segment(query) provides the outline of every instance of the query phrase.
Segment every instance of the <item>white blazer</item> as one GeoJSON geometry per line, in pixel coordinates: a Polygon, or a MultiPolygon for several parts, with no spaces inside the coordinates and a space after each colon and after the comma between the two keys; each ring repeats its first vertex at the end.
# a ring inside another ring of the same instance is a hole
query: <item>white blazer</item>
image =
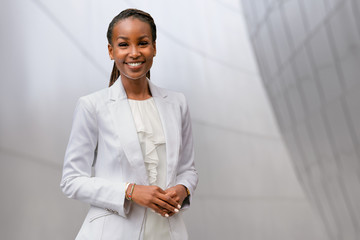
{"type": "MultiPolygon", "coordinates": [[[[134,182],[141,185],[149,185],[141,149],[131,111],[123,85],[120,79],[110,87],[80,98],[76,106],[71,133],[65,156],[62,179],[60,186],[66,196],[89,203],[91,207],[79,232],[76,239],[81,240],[125,240],[142,239],[143,225],[146,209],[125,199],[125,188],[126,182],[134,182]]],[[[149,86],[161,119],[166,139],[167,169],[167,188],[179,184],[185,185],[189,190],[191,194],[184,202],[182,209],[186,209],[189,205],[198,181],[198,177],[194,164],[194,155],[191,125],[189,111],[185,98],[182,94],[163,89],[156,86],[149,81],[149,86]]],[[[181,240],[188,239],[186,229],[181,217],[182,211],[169,218],[171,240],[181,240]]]]}

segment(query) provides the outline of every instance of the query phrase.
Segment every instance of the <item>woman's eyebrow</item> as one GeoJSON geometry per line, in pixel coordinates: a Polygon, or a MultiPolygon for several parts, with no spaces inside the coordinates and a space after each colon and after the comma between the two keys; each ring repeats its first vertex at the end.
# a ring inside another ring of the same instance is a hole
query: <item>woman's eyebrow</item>
{"type": "MultiPolygon", "coordinates": [[[[119,39],[129,40],[129,38],[124,36],[118,36],[117,39],[118,39],[121,38],[119,39]]],[[[139,37],[138,38],[138,39],[149,38],[149,36],[147,35],[143,35],[139,37]]]]}
{"type": "Polygon", "coordinates": [[[149,36],[147,35],[143,35],[138,38],[138,39],[149,38],[149,36]]]}
{"type": "Polygon", "coordinates": [[[122,38],[120,39],[128,40],[130,38],[122,36],[118,36],[117,39],[122,38]]]}

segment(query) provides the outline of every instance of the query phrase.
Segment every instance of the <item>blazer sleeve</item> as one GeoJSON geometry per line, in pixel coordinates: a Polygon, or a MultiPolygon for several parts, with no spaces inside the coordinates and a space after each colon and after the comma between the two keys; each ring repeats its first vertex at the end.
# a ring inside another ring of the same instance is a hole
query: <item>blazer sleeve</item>
{"type": "Polygon", "coordinates": [[[197,186],[198,182],[198,174],[195,168],[194,159],[194,152],[191,121],[189,109],[185,99],[184,95],[182,95],[183,100],[182,109],[182,120],[181,133],[181,144],[180,148],[178,168],[177,173],[176,184],[181,184],[187,187],[191,194],[184,200],[182,208],[183,209],[189,208],[192,196],[197,186]]]}
{"type": "Polygon", "coordinates": [[[83,97],[78,100],[74,115],[72,128],[64,160],[63,173],[60,185],[63,192],[67,197],[80,200],[101,208],[103,208],[119,215],[125,217],[129,210],[125,196],[125,187],[126,183],[115,183],[103,178],[95,177],[91,177],[93,162],[96,156],[95,151],[97,145],[98,135],[98,129],[95,106],[91,102],[88,97],[83,97]]]}

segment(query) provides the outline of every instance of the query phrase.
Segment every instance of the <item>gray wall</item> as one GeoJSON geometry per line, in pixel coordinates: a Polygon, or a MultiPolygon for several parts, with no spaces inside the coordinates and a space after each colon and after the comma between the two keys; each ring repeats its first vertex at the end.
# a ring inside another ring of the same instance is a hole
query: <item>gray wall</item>
{"type": "Polygon", "coordinates": [[[77,98],[93,91],[106,87],[112,65],[107,53],[106,31],[108,23],[121,10],[128,7],[138,7],[150,12],[156,20],[158,28],[157,54],[152,71],[152,81],[161,86],[184,92],[188,99],[192,115],[196,152],[196,163],[200,176],[200,182],[191,209],[184,215],[192,239],[242,239],[251,240],[308,239],[325,240],[322,224],[314,213],[295,176],[293,168],[281,138],[259,75],[244,23],[241,6],[239,0],[217,1],[213,0],[185,1],[88,1],[1,0],[0,5],[1,40],[0,72],[1,76],[0,87],[0,184],[1,188],[0,229],[2,239],[73,239],[81,224],[87,209],[86,204],[64,198],[59,188],[64,153],[71,126],[72,116],[77,98]]]}
{"type": "Polygon", "coordinates": [[[355,0],[315,0],[261,1],[243,0],[251,41],[255,50],[262,78],[283,136],[290,153],[298,178],[325,226],[329,239],[358,239],[360,235],[360,130],[359,124],[360,118],[359,104],[360,100],[360,2],[355,0]]]}

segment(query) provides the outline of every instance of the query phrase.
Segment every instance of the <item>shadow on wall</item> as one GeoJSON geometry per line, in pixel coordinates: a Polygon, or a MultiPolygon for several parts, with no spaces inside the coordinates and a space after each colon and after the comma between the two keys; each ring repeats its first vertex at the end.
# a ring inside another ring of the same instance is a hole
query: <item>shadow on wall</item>
{"type": "Polygon", "coordinates": [[[311,202],[315,206],[325,225],[329,239],[357,239],[360,234],[360,178],[360,129],[358,125],[360,114],[358,106],[360,99],[360,85],[358,80],[360,76],[360,2],[353,0],[329,1],[302,1],[292,0],[269,4],[247,0],[243,0],[249,30],[265,86],[279,125],[296,169],[297,175],[311,202]]]}

